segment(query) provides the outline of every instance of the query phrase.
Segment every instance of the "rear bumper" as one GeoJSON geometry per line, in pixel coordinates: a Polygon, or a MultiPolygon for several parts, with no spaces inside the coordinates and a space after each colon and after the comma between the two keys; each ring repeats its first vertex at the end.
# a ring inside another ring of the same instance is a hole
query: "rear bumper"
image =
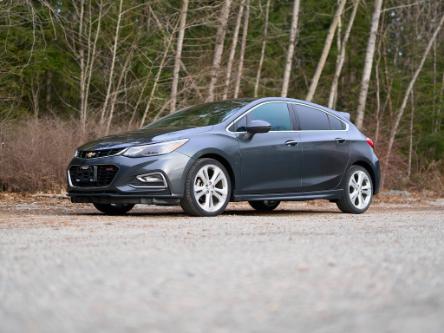
{"type": "Polygon", "coordinates": [[[381,174],[380,163],[378,159],[374,164],[374,194],[378,194],[380,192],[381,174]]]}

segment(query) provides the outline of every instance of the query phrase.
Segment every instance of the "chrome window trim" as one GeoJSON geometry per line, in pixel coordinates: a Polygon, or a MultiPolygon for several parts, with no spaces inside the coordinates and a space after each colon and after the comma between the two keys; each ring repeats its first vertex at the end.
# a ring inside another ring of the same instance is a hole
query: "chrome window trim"
{"type": "MultiPolygon", "coordinates": [[[[330,116],[332,116],[339,120],[340,122],[345,124],[346,128],[343,130],[331,130],[333,129],[325,130],[302,130],[280,131],[270,131],[267,133],[272,133],[276,132],[277,133],[310,132],[347,132],[349,129],[349,124],[330,112],[317,107],[300,102],[296,102],[282,101],[277,100],[275,101],[268,101],[262,102],[252,107],[239,116],[228,124],[225,129],[229,133],[233,134],[237,134],[248,133],[245,131],[239,132],[235,132],[228,130],[232,125],[240,119],[258,107],[266,104],[275,103],[283,103],[287,104],[299,105],[311,108],[325,113],[330,116]]],[[[291,110],[288,111],[291,112],[291,110]]]]}

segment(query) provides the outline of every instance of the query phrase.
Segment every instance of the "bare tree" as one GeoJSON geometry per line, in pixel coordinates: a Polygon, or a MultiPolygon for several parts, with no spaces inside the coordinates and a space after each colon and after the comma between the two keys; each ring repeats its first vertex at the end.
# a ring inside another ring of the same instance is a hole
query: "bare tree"
{"type": "Polygon", "coordinates": [[[387,168],[390,159],[395,137],[398,132],[399,126],[407,105],[410,96],[412,92],[417,79],[423,67],[427,57],[444,23],[444,14],[440,20],[434,32],[431,37],[425,50],[422,56],[421,60],[408,85],[406,90],[400,107],[398,111],[396,116],[395,121],[391,129],[385,161],[385,168],[387,168]]]}
{"type": "Polygon", "coordinates": [[[238,98],[239,94],[240,87],[240,83],[242,78],[244,61],[246,45],[248,33],[249,17],[249,0],[247,0],[245,6],[245,14],[243,26],[243,31],[241,44],[240,55],[238,66],[238,70],[237,70],[235,83],[234,98],[238,98]]]}
{"type": "Polygon", "coordinates": [[[441,118],[442,116],[441,115],[442,105],[444,105],[444,71],[442,75],[440,94],[439,93],[438,104],[438,108],[436,112],[435,131],[436,132],[440,131],[441,129],[441,122],[442,122],[441,118]]]}
{"type": "Polygon", "coordinates": [[[409,143],[408,162],[407,177],[409,180],[411,176],[412,166],[413,145],[414,120],[415,103],[414,98],[414,93],[413,89],[410,96],[411,104],[410,120],[409,129],[409,143]]]}
{"type": "Polygon", "coordinates": [[[161,75],[166,63],[169,50],[174,36],[174,32],[172,32],[166,43],[166,45],[155,77],[150,93],[144,112],[140,122],[140,127],[142,127],[145,123],[150,107],[156,91],[159,81],[161,75]]]}
{"type": "Polygon", "coordinates": [[[92,24],[93,26],[92,18],[91,1],[89,7],[89,16],[90,20],[89,24],[88,41],[88,53],[86,65],[86,74],[84,77],[84,81],[81,80],[81,85],[83,86],[84,94],[83,103],[81,103],[81,120],[82,130],[85,131],[86,130],[86,126],[88,111],[88,104],[89,96],[91,81],[93,73],[93,69],[96,57],[96,53],[98,40],[101,29],[102,13],[103,8],[103,4],[102,0],[101,0],[99,4],[99,10],[96,29],[94,39],[91,46],[91,42],[92,24]]]}
{"type": "Polygon", "coordinates": [[[282,87],[281,94],[282,97],[287,97],[290,77],[291,72],[292,68],[292,63],[296,41],[296,37],[298,24],[299,12],[300,4],[300,0],[294,0],[292,15],[292,20],[288,47],[285,67],[282,87]]]}
{"type": "Polygon", "coordinates": [[[208,90],[208,94],[207,101],[214,101],[214,93],[215,87],[217,83],[220,67],[224,45],[228,19],[232,0],[225,0],[222,7],[220,17],[219,25],[216,34],[216,39],[213,59],[211,71],[211,76],[208,90]]]}
{"type": "Polygon", "coordinates": [[[79,34],[79,50],[80,72],[80,120],[83,126],[82,127],[83,131],[85,129],[84,125],[86,122],[86,116],[85,112],[83,108],[85,103],[85,59],[82,39],[83,35],[84,19],[84,0],[81,0],[80,3],[79,27],[78,36],[79,34]]]}
{"type": "Polygon", "coordinates": [[[114,41],[112,50],[111,65],[109,73],[107,89],[104,103],[102,107],[102,110],[100,119],[100,123],[103,124],[105,120],[106,115],[109,102],[111,95],[111,91],[113,83],[114,72],[117,54],[117,50],[119,42],[120,24],[121,26],[122,12],[123,0],[119,0],[119,9],[117,19],[116,27],[114,37],[114,41]]]}
{"type": "Polygon", "coordinates": [[[109,133],[111,125],[118,96],[119,96],[120,90],[121,85],[124,78],[126,76],[129,65],[132,58],[137,40],[135,40],[135,41],[131,47],[129,52],[124,63],[119,76],[114,90],[112,94],[111,95],[110,110],[106,126],[105,134],[107,135],[109,133]]]}
{"type": "Polygon", "coordinates": [[[261,53],[258,66],[257,71],[254,89],[254,97],[258,97],[258,92],[261,76],[262,68],[265,56],[266,45],[268,36],[269,16],[270,6],[271,0],[267,0],[265,11],[265,19],[263,32],[261,49],[261,53]]]}
{"type": "Polygon", "coordinates": [[[175,112],[176,108],[177,92],[179,77],[179,73],[181,65],[181,59],[183,43],[186,25],[187,15],[189,0],[182,0],[182,5],[180,13],[180,21],[177,42],[175,60],[173,74],[173,79],[171,91],[171,100],[170,113],[175,112]]]}
{"type": "Polygon", "coordinates": [[[340,0],[339,4],[330,27],[325,41],[323,50],[319,61],[310,85],[306,98],[307,101],[311,101],[313,98],[316,91],[317,86],[328,56],[330,51],[336,30],[338,25],[347,0],[340,0]]]}
{"type": "Polygon", "coordinates": [[[330,90],[328,105],[329,108],[334,108],[336,104],[337,100],[337,92],[339,80],[345,62],[346,50],[348,42],[354,22],[357,12],[359,6],[360,0],[355,0],[354,3],[352,12],[343,38],[340,44],[339,53],[335,71],[332,83],[330,90]]]}
{"type": "Polygon", "coordinates": [[[366,103],[371,75],[376,44],[377,33],[380,19],[383,0],[375,0],[370,32],[367,47],[363,72],[361,83],[357,113],[356,125],[360,128],[362,128],[364,119],[366,103]]]}
{"type": "Polygon", "coordinates": [[[227,64],[225,81],[223,99],[226,99],[228,96],[228,92],[230,84],[233,64],[237,46],[238,42],[238,39],[243,12],[245,4],[245,0],[242,0],[242,3],[240,5],[236,20],[235,28],[233,34],[232,42],[231,44],[229,56],[227,64]]]}

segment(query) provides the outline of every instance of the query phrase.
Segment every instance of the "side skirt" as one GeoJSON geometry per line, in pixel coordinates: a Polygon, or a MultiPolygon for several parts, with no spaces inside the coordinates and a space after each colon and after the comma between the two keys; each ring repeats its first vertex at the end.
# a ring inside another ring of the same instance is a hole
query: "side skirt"
{"type": "Polygon", "coordinates": [[[340,190],[335,190],[315,192],[290,193],[258,194],[249,194],[233,195],[233,201],[255,201],[268,200],[291,201],[300,201],[321,199],[332,200],[339,199],[342,195],[344,189],[338,189],[340,190]]]}

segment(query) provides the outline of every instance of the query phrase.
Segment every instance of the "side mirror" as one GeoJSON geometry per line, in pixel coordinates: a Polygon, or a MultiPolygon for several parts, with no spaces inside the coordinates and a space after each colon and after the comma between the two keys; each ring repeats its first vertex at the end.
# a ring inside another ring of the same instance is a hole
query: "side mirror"
{"type": "Polygon", "coordinates": [[[262,120],[252,120],[247,123],[246,130],[249,134],[266,133],[270,131],[271,130],[271,126],[270,123],[267,122],[262,120]]]}

